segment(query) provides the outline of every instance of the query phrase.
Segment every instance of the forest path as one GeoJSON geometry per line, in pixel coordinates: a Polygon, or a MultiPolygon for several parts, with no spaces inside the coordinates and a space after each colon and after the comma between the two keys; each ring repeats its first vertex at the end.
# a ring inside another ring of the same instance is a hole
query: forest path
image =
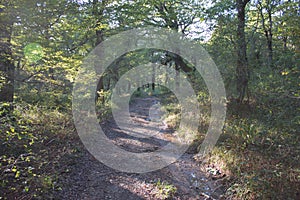
{"type": "MultiPolygon", "coordinates": [[[[70,171],[60,177],[60,182],[62,186],[61,191],[57,194],[59,198],[66,199],[97,199],[101,200],[110,199],[118,200],[141,199],[165,199],[165,195],[172,193],[171,191],[167,192],[171,184],[177,188],[176,192],[170,199],[190,199],[220,199],[222,185],[220,185],[215,181],[208,177],[206,173],[202,170],[198,162],[193,159],[193,155],[185,153],[175,163],[156,171],[140,174],[126,173],[115,170],[106,166],[94,158],[86,149],[80,156],[72,158],[70,166],[70,171]],[[168,184],[158,184],[163,182],[168,184]]],[[[113,119],[108,120],[100,124],[108,138],[112,140],[114,144],[128,151],[135,152],[152,152],[162,147],[172,140],[172,130],[169,130],[165,124],[159,120],[155,119],[157,114],[160,115],[160,109],[154,106],[159,105],[160,99],[152,96],[145,98],[135,98],[130,105],[130,115],[135,123],[134,127],[128,127],[128,129],[120,130],[113,119]],[[141,134],[151,136],[147,138],[134,137],[130,135],[132,129],[141,134]]]]}

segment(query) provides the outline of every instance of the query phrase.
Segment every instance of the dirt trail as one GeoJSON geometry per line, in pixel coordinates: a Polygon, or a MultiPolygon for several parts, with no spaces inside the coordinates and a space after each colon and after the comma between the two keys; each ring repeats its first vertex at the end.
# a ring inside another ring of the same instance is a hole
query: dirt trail
{"type": "MultiPolygon", "coordinates": [[[[142,174],[132,174],[117,171],[106,166],[98,161],[90,154],[85,150],[81,156],[75,157],[70,165],[70,171],[59,178],[62,185],[62,190],[56,196],[62,199],[97,199],[101,200],[106,199],[124,200],[133,199],[163,199],[157,183],[159,179],[173,185],[177,188],[177,192],[173,195],[171,199],[220,199],[221,191],[221,185],[207,177],[206,173],[202,171],[198,163],[193,160],[193,155],[186,153],[174,163],[160,170],[142,174]]],[[[157,109],[154,105],[159,105],[159,99],[155,97],[149,97],[147,98],[136,98],[132,103],[130,107],[130,114],[135,124],[134,130],[142,134],[151,135],[151,137],[145,138],[140,138],[129,135],[133,127],[130,127],[126,130],[121,130],[112,119],[105,122],[101,125],[107,136],[118,146],[128,151],[135,152],[149,152],[157,150],[168,143],[172,138],[172,130],[169,130],[165,124],[156,119],[157,109]]]]}

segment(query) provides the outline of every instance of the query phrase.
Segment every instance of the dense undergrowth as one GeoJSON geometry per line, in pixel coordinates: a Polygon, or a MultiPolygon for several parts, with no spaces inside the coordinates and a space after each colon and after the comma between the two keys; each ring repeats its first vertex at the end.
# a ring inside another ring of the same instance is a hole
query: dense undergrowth
{"type": "Polygon", "coordinates": [[[228,197],[234,197],[240,199],[298,199],[300,194],[300,173],[299,156],[300,150],[299,143],[300,141],[298,129],[299,118],[295,114],[294,110],[297,104],[296,100],[283,103],[280,99],[274,100],[272,104],[267,104],[267,102],[254,103],[250,105],[238,105],[234,103],[229,104],[228,109],[229,112],[223,134],[209,158],[209,162],[215,164],[228,175],[227,189],[226,193],[228,197]],[[237,114],[242,110],[242,115],[237,114]],[[286,112],[285,116],[282,112],[286,112]]]}
{"type": "Polygon", "coordinates": [[[19,104],[15,105],[14,113],[8,113],[8,105],[2,104],[0,108],[0,171],[1,175],[0,190],[0,199],[45,199],[53,198],[54,191],[61,189],[57,181],[60,174],[65,172],[68,168],[68,163],[62,161],[68,156],[73,156],[77,150],[74,144],[74,130],[70,115],[65,112],[45,108],[38,106],[31,106],[27,104],[19,104]]]}
{"type": "MultiPolygon", "coordinates": [[[[202,164],[212,166],[221,172],[224,176],[222,180],[225,186],[224,190],[226,198],[231,199],[299,199],[300,193],[300,166],[299,162],[300,158],[300,154],[299,117],[294,110],[299,108],[299,103],[297,99],[285,99],[265,97],[249,104],[238,104],[235,102],[229,102],[227,106],[227,116],[225,126],[222,134],[215,148],[205,160],[202,164]],[[269,101],[273,102],[270,105],[269,101]]],[[[201,144],[208,126],[210,117],[209,108],[206,112],[202,112],[200,116],[199,139],[195,144],[201,144]]],[[[178,104],[169,103],[166,107],[169,112],[173,112],[168,123],[175,128],[180,119],[178,115],[178,104]]]]}

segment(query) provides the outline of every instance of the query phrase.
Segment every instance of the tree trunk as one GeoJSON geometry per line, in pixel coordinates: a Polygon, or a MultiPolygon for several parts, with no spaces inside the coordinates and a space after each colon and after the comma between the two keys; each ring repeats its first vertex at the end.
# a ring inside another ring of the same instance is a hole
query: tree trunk
{"type": "Polygon", "coordinates": [[[260,1],[258,4],[258,8],[261,16],[262,18],[262,25],[265,35],[267,42],[268,57],[267,64],[270,67],[274,66],[273,65],[273,35],[272,28],[273,30],[272,12],[272,5],[269,5],[266,7],[268,16],[268,21],[269,23],[267,28],[266,23],[266,21],[263,12],[263,7],[260,1]]]}
{"type": "Polygon", "coordinates": [[[175,64],[175,87],[177,91],[179,91],[180,85],[180,70],[179,72],[180,68],[177,64],[176,62],[175,64]]]}
{"type": "Polygon", "coordinates": [[[8,3],[9,2],[5,2],[4,5],[5,7],[0,10],[0,79],[0,101],[9,103],[12,105],[14,93],[14,73],[15,69],[14,65],[12,61],[11,40],[12,31],[13,25],[13,21],[11,15],[12,14],[10,11],[8,3]]]}
{"type": "Polygon", "coordinates": [[[155,91],[155,87],[156,75],[156,71],[155,67],[156,67],[154,63],[152,66],[152,91],[155,91]]]}
{"type": "Polygon", "coordinates": [[[98,26],[100,26],[102,22],[103,18],[104,9],[107,3],[107,0],[104,0],[100,2],[97,0],[93,0],[93,14],[97,19],[95,26],[96,30],[95,32],[96,34],[96,41],[95,46],[96,46],[101,43],[104,39],[104,35],[103,30],[99,29],[98,26]]]}
{"type": "Polygon", "coordinates": [[[128,80],[127,91],[127,93],[130,93],[131,88],[131,84],[130,80],[128,80]]]}
{"type": "Polygon", "coordinates": [[[272,45],[273,41],[273,34],[272,30],[273,28],[272,13],[271,9],[268,10],[269,24],[269,29],[265,32],[268,32],[268,38],[267,36],[268,44],[268,63],[270,67],[273,67],[273,43],[272,45]]]}
{"type": "Polygon", "coordinates": [[[243,102],[243,101],[245,97],[246,90],[248,89],[249,73],[248,65],[247,60],[246,50],[245,29],[245,8],[247,4],[250,0],[238,0],[236,1],[237,5],[238,17],[237,39],[237,46],[238,44],[237,53],[238,54],[237,61],[236,75],[237,87],[237,91],[239,96],[238,98],[238,102],[243,102]]]}
{"type": "MultiPolygon", "coordinates": [[[[96,36],[96,39],[95,46],[99,45],[104,39],[104,35],[103,30],[99,29],[98,28],[99,25],[101,25],[101,23],[103,16],[104,9],[107,2],[107,0],[104,0],[100,2],[97,0],[93,0],[92,4],[93,8],[93,14],[97,19],[95,26],[96,30],[95,32],[96,36]]],[[[105,90],[104,89],[104,81],[103,77],[101,77],[97,85],[97,91],[105,90]]],[[[96,93],[96,102],[99,97],[100,97],[98,93],[96,93]]],[[[104,99],[105,98],[101,99],[101,102],[104,103],[104,99]]]]}

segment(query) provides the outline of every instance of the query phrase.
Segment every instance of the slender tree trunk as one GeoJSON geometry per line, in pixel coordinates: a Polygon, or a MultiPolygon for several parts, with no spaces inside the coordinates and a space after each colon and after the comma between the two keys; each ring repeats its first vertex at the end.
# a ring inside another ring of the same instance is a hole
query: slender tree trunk
{"type": "Polygon", "coordinates": [[[269,36],[267,37],[268,43],[268,63],[270,67],[273,67],[273,43],[272,45],[273,41],[273,34],[272,30],[273,28],[272,13],[270,8],[268,11],[269,25],[269,29],[265,32],[269,33],[267,35],[269,36]]]}
{"type": "Polygon", "coordinates": [[[0,79],[0,101],[9,103],[12,105],[14,93],[14,77],[15,67],[12,61],[11,40],[12,30],[13,26],[13,22],[11,14],[9,7],[10,6],[8,1],[4,3],[5,7],[0,10],[0,79]]]}
{"type": "Polygon", "coordinates": [[[179,72],[180,68],[177,64],[176,62],[175,64],[175,87],[177,91],[179,90],[180,86],[180,70],[179,72]]]}
{"type": "Polygon", "coordinates": [[[258,8],[261,16],[262,18],[262,25],[265,35],[267,42],[268,57],[267,64],[270,67],[274,66],[273,65],[273,35],[272,28],[273,30],[272,12],[272,5],[268,5],[266,9],[267,9],[268,19],[268,26],[266,25],[266,21],[263,12],[263,7],[260,1],[258,4],[258,8]]]}
{"type": "Polygon", "coordinates": [[[287,36],[284,36],[283,39],[283,44],[284,52],[287,52],[287,36]]]}
{"type": "Polygon", "coordinates": [[[97,19],[95,26],[96,30],[96,41],[95,46],[96,46],[101,43],[104,39],[104,35],[103,30],[98,28],[98,26],[100,26],[102,22],[103,14],[105,6],[107,2],[107,0],[103,0],[100,2],[97,0],[93,0],[93,14],[97,19]]]}
{"type": "Polygon", "coordinates": [[[245,97],[246,91],[248,89],[249,73],[248,65],[247,60],[246,50],[245,29],[245,8],[247,4],[250,0],[238,0],[236,1],[237,5],[238,17],[237,39],[237,46],[238,44],[237,53],[238,56],[237,61],[236,75],[237,87],[237,91],[239,95],[238,99],[238,103],[243,101],[245,97]]]}
{"type": "Polygon", "coordinates": [[[168,66],[166,66],[165,69],[165,85],[167,85],[169,81],[168,68],[168,66]]]}
{"type": "Polygon", "coordinates": [[[110,75],[108,79],[107,88],[105,89],[109,90],[111,86],[110,84],[111,82],[111,78],[110,75]]]}
{"type": "Polygon", "coordinates": [[[127,93],[130,93],[131,88],[131,84],[130,80],[128,80],[127,89],[127,93]]]}
{"type": "MultiPolygon", "coordinates": [[[[107,2],[107,0],[104,0],[100,2],[98,0],[94,0],[92,1],[93,11],[92,10],[93,15],[97,18],[97,20],[95,25],[96,31],[95,30],[96,38],[95,46],[99,45],[104,39],[104,34],[103,30],[97,28],[101,25],[101,23],[103,16],[104,9],[107,2]]],[[[104,89],[104,85],[103,81],[104,81],[103,77],[101,77],[98,82],[97,87],[97,91],[105,90],[104,89]]],[[[96,93],[96,102],[99,97],[98,93],[97,95],[96,93]]],[[[102,99],[101,102],[104,103],[104,99],[102,99]]]]}
{"type": "Polygon", "coordinates": [[[156,67],[154,63],[152,66],[152,91],[156,90],[155,89],[156,74],[156,70],[155,67],[156,67]]]}

